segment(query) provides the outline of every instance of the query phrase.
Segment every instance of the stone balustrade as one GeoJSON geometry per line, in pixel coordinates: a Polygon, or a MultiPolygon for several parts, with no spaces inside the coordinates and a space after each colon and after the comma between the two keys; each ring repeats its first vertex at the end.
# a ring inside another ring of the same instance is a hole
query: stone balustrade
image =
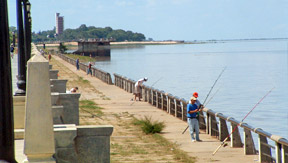
{"type": "MultiPolygon", "coordinates": [[[[108,84],[113,84],[112,81],[112,79],[110,73],[104,71],[94,67],[92,67],[92,75],[95,77],[108,84]]],[[[65,55],[61,54],[57,54],[58,56],[69,63],[73,65],[75,65],[75,69],[76,67],[76,60],[68,57],[65,55]]],[[[83,63],[79,63],[79,68],[84,71],[86,72],[88,68],[88,65],[86,65],[83,63]]]]}

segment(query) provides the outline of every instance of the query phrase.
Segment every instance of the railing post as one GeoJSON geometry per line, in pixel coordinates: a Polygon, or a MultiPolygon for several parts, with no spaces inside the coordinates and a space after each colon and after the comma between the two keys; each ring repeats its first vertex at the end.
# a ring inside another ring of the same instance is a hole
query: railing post
{"type": "Polygon", "coordinates": [[[207,134],[211,133],[209,132],[210,124],[210,120],[209,122],[210,117],[209,119],[210,115],[207,110],[206,115],[206,123],[207,121],[206,126],[206,134],[207,134]]]}
{"type": "Polygon", "coordinates": [[[201,129],[205,130],[206,128],[205,118],[202,110],[201,112],[200,110],[199,115],[199,129],[201,129]]]}
{"type": "Polygon", "coordinates": [[[217,123],[215,115],[211,115],[210,118],[211,116],[211,136],[219,136],[219,132],[217,123]]]}
{"type": "Polygon", "coordinates": [[[249,155],[256,154],[256,151],[252,135],[250,130],[249,130],[245,128],[244,129],[244,134],[243,132],[244,136],[243,135],[244,139],[244,153],[245,155],[249,155]]]}
{"type": "Polygon", "coordinates": [[[275,141],[275,149],[276,157],[275,160],[276,158],[276,163],[281,163],[281,144],[280,144],[275,141]]]}
{"type": "Polygon", "coordinates": [[[231,131],[235,130],[231,135],[231,147],[241,147],[243,146],[240,135],[238,127],[238,124],[237,124],[233,122],[231,122],[231,131]]]}
{"type": "MultiPolygon", "coordinates": [[[[228,132],[228,126],[227,128],[226,120],[225,120],[221,118],[219,118],[219,129],[220,127],[219,131],[220,131],[219,135],[219,139],[220,141],[224,141],[225,138],[228,137],[229,133],[228,132]]],[[[228,142],[230,139],[231,138],[228,138],[228,142]]]]}
{"type": "MultiPolygon", "coordinates": [[[[259,134],[258,133],[258,137],[259,151],[259,162],[272,162],[274,161],[270,158],[271,156],[271,148],[267,146],[264,145],[268,143],[268,142],[266,137],[259,134]]],[[[257,130],[256,128],[255,130],[257,130]]]]}
{"type": "Polygon", "coordinates": [[[282,158],[282,162],[285,163],[286,163],[287,160],[288,162],[288,155],[285,153],[288,153],[288,146],[282,145],[282,150],[281,148],[282,154],[281,152],[282,158]]]}

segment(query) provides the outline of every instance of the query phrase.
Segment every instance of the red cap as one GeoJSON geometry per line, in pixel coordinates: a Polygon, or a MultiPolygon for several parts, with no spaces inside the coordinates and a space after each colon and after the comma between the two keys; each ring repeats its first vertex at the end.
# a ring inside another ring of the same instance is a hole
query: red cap
{"type": "Polygon", "coordinates": [[[199,93],[195,92],[193,94],[194,97],[198,98],[198,94],[199,93]]]}

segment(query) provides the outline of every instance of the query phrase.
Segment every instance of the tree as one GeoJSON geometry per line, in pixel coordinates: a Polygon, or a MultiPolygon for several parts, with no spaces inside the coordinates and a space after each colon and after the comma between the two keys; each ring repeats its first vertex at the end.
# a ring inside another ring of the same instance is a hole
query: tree
{"type": "Polygon", "coordinates": [[[59,51],[62,53],[66,53],[65,52],[67,49],[67,47],[61,43],[60,43],[59,47],[59,51]]]}
{"type": "Polygon", "coordinates": [[[90,26],[88,27],[84,24],[82,24],[79,28],[73,29],[65,29],[62,34],[57,36],[58,37],[54,37],[55,31],[55,27],[53,30],[41,31],[37,33],[33,33],[32,36],[32,41],[34,42],[55,41],[73,41],[83,39],[83,40],[87,40],[91,38],[99,38],[108,39],[113,38],[117,40],[115,41],[126,41],[124,40],[133,41],[138,41],[145,40],[145,38],[144,34],[139,33],[135,33],[131,31],[127,31],[120,29],[114,30],[110,27],[101,28],[99,27],[90,26]]]}

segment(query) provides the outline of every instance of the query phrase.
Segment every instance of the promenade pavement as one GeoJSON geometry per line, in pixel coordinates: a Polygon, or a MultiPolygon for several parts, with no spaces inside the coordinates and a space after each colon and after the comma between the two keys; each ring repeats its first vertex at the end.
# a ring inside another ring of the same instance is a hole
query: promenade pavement
{"type": "MultiPolygon", "coordinates": [[[[213,152],[220,144],[219,140],[208,135],[201,131],[200,138],[203,142],[191,142],[189,131],[186,131],[183,135],[182,132],[187,126],[187,123],[179,119],[174,117],[163,111],[153,106],[146,102],[138,101],[134,102],[130,100],[133,96],[133,95],[114,85],[109,85],[94,77],[89,76],[83,71],[77,71],[74,65],[69,64],[57,56],[52,56],[57,60],[63,63],[65,66],[78,75],[91,82],[92,87],[93,86],[103,93],[107,97],[111,100],[104,100],[99,98],[96,102],[100,106],[104,108],[103,112],[115,113],[128,112],[133,115],[137,118],[142,118],[146,115],[147,116],[151,116],[153,120],[157,120],[165,122],[166,126],[162,134],[166,139],[179,145],[182,150],[185,151],[191,156],[197,157],[197,162],[225,162],[229,163],[234,162],[244,163],[253,162],[257,162],[259,156],[255,155],[244,155],[244,151],[243,148],[233,148],[229,147],[221,148],[213,157],[212,154],[213,152]]],[[[95,94],[89,93],[81,92],[81,98],[91,99],[95,98],[95,94]]]]}
{"type": "Polygon", "coordinates": [[[166,124],[166,127],[161,135],[170,141],[175,143],[179,145],[179,148],[186,152],[193,157],[197,157],[197,162],[204,163],[211,162],[232,163],[249,163],[258,161],[258,155],[244,155],[244,151],[243,148],[232,148],[229,146],[220,149],[216,154],[217,155],[212,156],[213,151],[219,146],[221,142],[215,138],[208,135],[201,131],[200,138],[203,142],[193,142],[192,143],[188,129],[184,134],[182,134],[183,130],[187,127],[187,123],[153,106],[146,102],[138,101],[135,102],[131,101],[133,95],[121,89],[114,85],[109,85],[94,77],[89,76],[83,71],[77,71],[74,65],[68,63],[57,56],[52,56],[57,60],[61,62],[68,68],[76,74],[84,79],[90,81],[91,85],[101,92],[111,100],[104,100],[101,98],[95,98],[97,93],[81,91],[81,99],[93,99],[101,107],[106,108],[101,111],[108,113],[118,113],[127,112],[133,115],[137,118],[142,118],[145,116],[150,116],[153,120],[157,120],[162,121],[166,124]]]}

